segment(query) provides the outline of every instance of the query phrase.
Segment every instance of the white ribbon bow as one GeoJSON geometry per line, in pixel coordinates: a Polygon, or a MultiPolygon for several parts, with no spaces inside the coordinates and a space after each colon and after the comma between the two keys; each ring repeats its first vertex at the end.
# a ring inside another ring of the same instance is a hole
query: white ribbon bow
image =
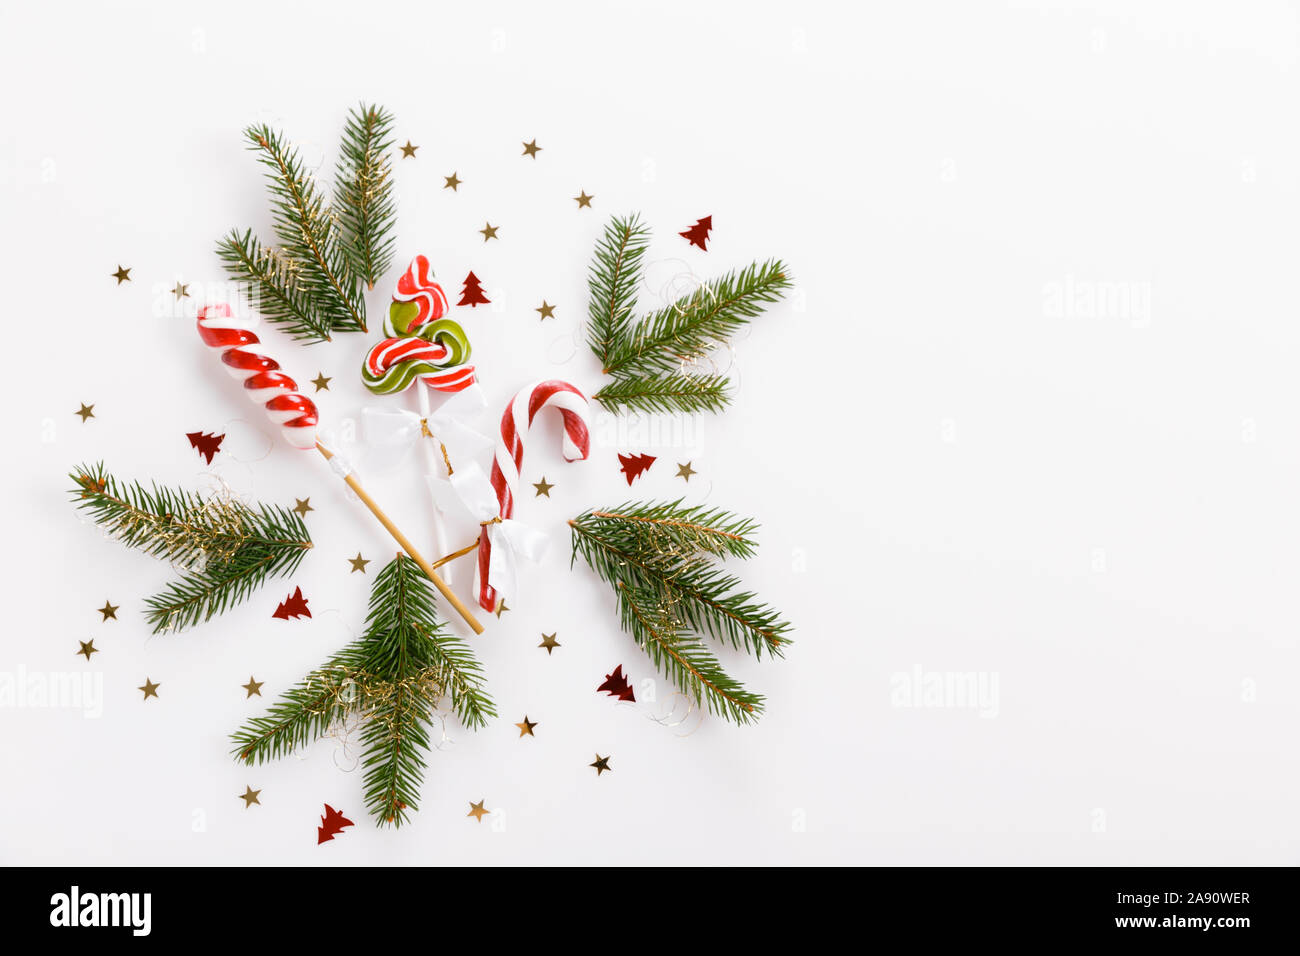
{"type": "Polygon", "coordinates": [[[488,584],[508,601],[517,594],[518,568],[522,559],[536,564],[545,555],[548,537],[542,532],[520,521],[499,518],[499,503],[490,482],[477,463],[472,462],[457,467],[448,482],[458,500],[487,531],[490,543],[490,554],[488,584]]]}
{"type": "Polygon", "coordinates": [[[426,418],[411,410],[396,408],[365,407],[362,412],[365,435],[375,464],[384,469],[395,467],[409,454],[410,450],[421,438],[426,424],[430,433],[446,448],[448,458],[454,462],[479,456],[493,447],[492,440],[458,420],[486,406],[485,398],[476,384],[450,396],[441,407],[426,418]]]}

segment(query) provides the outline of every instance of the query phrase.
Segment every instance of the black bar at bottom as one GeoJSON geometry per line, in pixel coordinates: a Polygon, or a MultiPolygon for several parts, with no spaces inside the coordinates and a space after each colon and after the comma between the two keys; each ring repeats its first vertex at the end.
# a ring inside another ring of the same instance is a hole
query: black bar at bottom
{"type": "Polygon", "coordinates": [[[785,924],[797,933],[847,930],[857,945],[909,935],[928,946],[938,942],[1120,940],[1181,946],[1196,939],[1228,946],[1294,937],[1296,871],[1270,868],[893,868],[828,868],[819,872],[782,868],[727,871],[723,868],[552,868],[340,870],[321,868],[37,868],[8,872],[10,889],[0,896],[0,918],[8,931],[94,943],[100,936],[248,945],[251,932],[273,932],[266,941],[368,942],[409,920],[417,937],[437,927],[478,937],[494,947],[515,934],[597,939],[624,950],[638,939],[687,939],[703,945],[701,920],[735,944],[751,936],[765,938],[785,924]]]}

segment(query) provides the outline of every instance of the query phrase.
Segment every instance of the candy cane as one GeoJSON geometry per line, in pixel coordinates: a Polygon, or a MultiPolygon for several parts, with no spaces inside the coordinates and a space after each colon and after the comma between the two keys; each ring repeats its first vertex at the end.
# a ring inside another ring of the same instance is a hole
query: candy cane
{"type": "MultiPolygon", "coordinates": [[[[500,436],[490,477],[490,483],[499,504],[499,516],[504,519],[512,519],[524,450],[524,439],[538,413],[545,408],[554,408],[560,411],[564,425],[562,452],[567,461],[586,459],[590,449],[587,399],[577,388],[560,380],[545,380],[526,387],[516,394],[501,418],[500,436]]],[[[488,530],[485,526],[480,533],[478,557],[478,602],[485,610],[496,610],[497,591],[488,584],[492,543],[488,530]]]]}
{"type": "Polygon", "coordinates": [[[297,383],[281,370],[278,362],[267,355],[249,321],[235,317],[227,304],[218,304],[200,309],[197,320],[198,333],[204,344],[219,354],[223,364],[234,377],[241,379],[247,395],[262,407],[271,421],[278,425],[290,444],[299,449],[316,448],[393,537],[416,562],[444,596],[478,634],[482,632],[482,626],[365,490],[345,462],[317,439],[318,415],[315,403],[297,391],[297,383]]]}

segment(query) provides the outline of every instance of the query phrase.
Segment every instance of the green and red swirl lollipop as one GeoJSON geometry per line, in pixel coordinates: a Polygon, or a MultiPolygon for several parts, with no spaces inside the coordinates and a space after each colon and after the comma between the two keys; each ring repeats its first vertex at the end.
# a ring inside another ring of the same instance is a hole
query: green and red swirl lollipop
{"type": "Polygon", "coordinates": [[[390,394],[404,391],[417,381],[434,390],[449,393],[458,392],[475,383],[475,368],[468,363],[471,352],[469,340],[460,324],[446,317],[449,307],[445,294],[435,279],[427,256],[417,255],[399,280],[384,325],[385,338],[370,349],[363,362],[362,379],[367,388],[377,394],[390,394]]]}

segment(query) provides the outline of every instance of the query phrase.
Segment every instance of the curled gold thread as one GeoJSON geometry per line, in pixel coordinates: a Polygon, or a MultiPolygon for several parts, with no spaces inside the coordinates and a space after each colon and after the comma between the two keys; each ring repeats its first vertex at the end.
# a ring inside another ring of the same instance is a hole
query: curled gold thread
{"type": "Polygon", "coordinates": [[[338,740],[346,752],[355,733],[363,723],[378,722],[385,730],[381,739],[400,741],[405,737],[397,727],[398,718],[385,706],[398,697],[423,702],[436,714],[447,692],[439,668],[427,667],[412,675],[395,680],[371,673],[362,668],[351,668],[341,664],[319,670],[308,676],[307,687],[315,694],[313,702],[304,709],[312,715],[333,715],[328,735],[338,740]]]}

